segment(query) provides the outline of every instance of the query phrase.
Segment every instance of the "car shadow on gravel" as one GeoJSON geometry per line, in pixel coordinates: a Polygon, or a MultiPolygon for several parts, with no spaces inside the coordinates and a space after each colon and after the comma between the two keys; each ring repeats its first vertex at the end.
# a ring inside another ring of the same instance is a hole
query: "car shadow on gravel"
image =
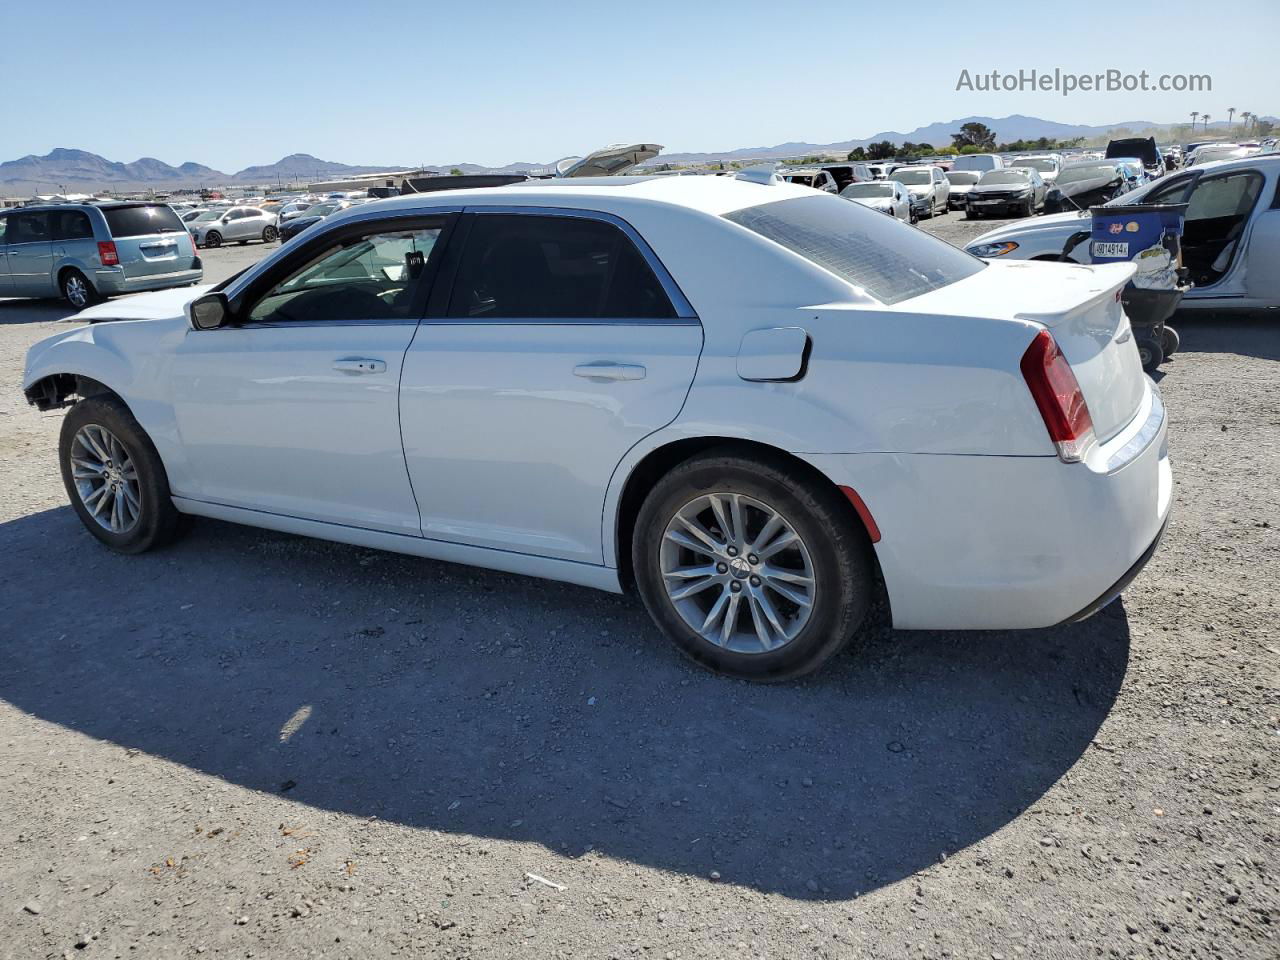
{"type": "MultiPolygon", "coordinates": [[[[240,786],[296,800],[301,824],[311,807],[446,832],[534,843],[526,867],[554,879],[557,858],[612,857],[802,899],[844,899],[898,881],[991,834],[1032,806],[1088,749],[1118,694],[1128,663],[1129,629],[1120,603],[1083,624],[1040,631],[973,634],[871,630],[862,645],[805,682],[763,687],[717,678],[687,664],[656,632],[636,601],[572,587],[203,521],[173,548],[136,557],[111,555],[86,534],[68,507],[0,524],[1,697],[32,715],[122,748],[134,748],[240,786]]],[[[239,804],[236,816],[254,817],[253,804],[239,804]]]]}
{"type": "Polygon", "coordinates": [[[76,309],[61,301],[56,300],[0,299],[0,325],[5,325],[48,322],[64,320],[76,313],[76,309]]]}
{"type": "MultiPolygon", "coordinates": [[[[1240,311],[1232,312],[1220,311],[1187,311],[1178,314],[1168,322],[1179,332],[1181,340],[1179,351],[1172,360],[1175,365],[1180,354],[1201,353],[1235,354],[1273,361],[1280,360],[1280,312],[1240,311]]],[[[1172,364],[1167,372],[1174,370],[1172,364]]]]}

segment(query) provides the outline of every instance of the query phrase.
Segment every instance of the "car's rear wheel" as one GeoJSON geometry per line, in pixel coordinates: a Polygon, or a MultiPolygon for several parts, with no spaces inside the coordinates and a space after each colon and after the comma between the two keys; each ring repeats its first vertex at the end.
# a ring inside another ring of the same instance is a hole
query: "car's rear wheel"
{"type": "Polygon", "coordinates": [[[632,561],[637,584],[648,610],[661,629],[689,657],[712,670],[748,680],[779,681],[809,673],[835,654],[859,627],[872,600],[873,580],[870,546],[864,532],[849,522],[849,509],[834,488],[821,486],[801,471],[769,460],[712,453],[679,465],[653,488],[639,511],[633,537],[632,561]]]}
{"type": "Polygon", "coordinates": [[[223,239],[221,234],[217,231],[211,231],[205,235],[204,246],[212,248],[219,247],[222,243],[223,239]]]}
{"type": "Polygon", "coordinates": [[[113,550],[130,554],[142,552],[171,541],[182,529],[182,516],[172,504],[165,469],[151,441],[126,406],[115,397],[96,397],[77,402],[65,416],[60,433],[59,453],[62,477],[73,507],[88,531],[113,550]]]}
{"type": "Polygon", "coordinates": [[[278,231],[276,227],[272,225],[269,225],[263,228],[262,239],[264,243],[272,242],[278,238],[278,231]]]}
{"type": "Polygon", "coordinates": [[[63,272],[60,279],[60,289],[64,300],[77,309],[83,309],[100,301],[101,298],[91,283],[78,269],[68,269],[63,272]]]}

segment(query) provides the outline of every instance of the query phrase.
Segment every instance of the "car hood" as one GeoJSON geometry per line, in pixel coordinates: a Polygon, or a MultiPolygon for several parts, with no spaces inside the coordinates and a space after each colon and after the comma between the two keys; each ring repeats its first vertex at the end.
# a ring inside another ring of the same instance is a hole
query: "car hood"
{"type": "Polygon", "coordinates": [[[85,323],[113,320],[153,320],[169,318],[181,315],[186,304],[212,289],[213,284],[178,288],[114,299],[88,308],[68,319],[72,322],[85,323]]]}
{"type": "Polygon", "coordinates": [[[1054,183],[1055,186],[1063,196],[1073,196],[1099,189],[1118,183],[1120,179],[1119,174],[1100,174],[1099,176],[1086,178],[1065,183],[1054,183]]]}
{"type": "Polygon", "coordinates": [[[926,184],[924,185],[911,185],[907,186],[908,193],[914,198],[919,198],[931,194],[933,189],[932,184],[926,184]]]}
{"type": "Polygon", "coordinates": [[[1030,189],[1032,185],[1028,182],[1023,183],[991,184],[976,184],[971,188],[970,193],[975,194],[986,194],[990,193],[1003,194],[1023,192],[1030,189]]]}
{"type": "Polygon", "coordinates": [[[1068,212],[1037,217],[1031,220],[1021,220],[999,227],[973,239],[964,246],[968,250],[983,244],[1013,240],[1023,243],[1028,238],[1038,235],[1049,237],[1061,237],[1063,243],[1072,234],[1080,230],[1090,230],[1090,216],[1076,212],[1068,212]]]}

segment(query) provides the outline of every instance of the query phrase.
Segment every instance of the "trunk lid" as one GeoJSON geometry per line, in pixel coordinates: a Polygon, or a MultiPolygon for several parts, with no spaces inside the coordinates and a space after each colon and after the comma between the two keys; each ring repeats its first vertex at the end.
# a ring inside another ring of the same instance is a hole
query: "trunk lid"
{"type": "Polygon", "coordinates": [[[997,261],[971,277],[900,305],[909,309],[935,306],[925,302],[938,298],[936,307],[959,313],[963,304],[991,303],[997,315],[1035,322],[1047,327],[1074,372],[1089,409],[1098,442],[1104,443],[1130,423],[1140,408],[1145,390],[1145,377],[1132,331],[1120,301],[1120,293],[1135,270],[1131,263],[1088,266],[1032,261],[997,261]]]}
{"type": "Polygon", "coordinates": [[[660,144],[612,144],[595,151],[584,158],[570,157],[558,161],[556,165],[556,176],[573,178],[621,175],[643,162],[657,156],[663,148],[660,144]]]}

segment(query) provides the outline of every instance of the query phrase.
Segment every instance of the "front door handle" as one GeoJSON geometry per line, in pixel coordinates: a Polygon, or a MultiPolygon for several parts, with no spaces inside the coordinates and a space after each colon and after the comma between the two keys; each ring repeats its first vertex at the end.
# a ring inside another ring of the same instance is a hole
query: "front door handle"
{"type": "Polygon", "coordinates": [[[386,371],[387,367],[385,361],[369,358],[349,357],[335,360],[333,364],[334,370],[350,374],[359,374],[382,373],[386,371]]]}
{"type": "Polygon", "coordinates": [[[622,363],[610,361],[594,361],[576,365],[573,371],[574,375],[596,381],[631,381],[644,379],[648,373],[643,365],[622,363]]]}

